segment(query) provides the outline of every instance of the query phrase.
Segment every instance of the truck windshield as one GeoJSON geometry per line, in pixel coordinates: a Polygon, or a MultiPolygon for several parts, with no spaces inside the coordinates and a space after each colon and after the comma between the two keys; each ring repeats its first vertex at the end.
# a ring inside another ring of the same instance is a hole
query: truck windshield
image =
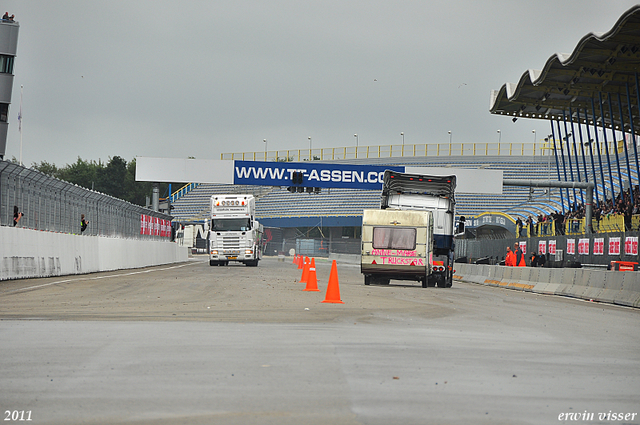
{"type": "Polygon", "coordinates": [[[373,232],[373,249],[389,249],[410,250],[414,250],[416,246],[415,244],[416,240],[416,228],[374,227],[373,232]]]}
{"type": "Polygon", "coordinates": [[[228,218],[230,219],[216,219],[212,220],[211,229],[215,231],[247,231],[251,229],[250,220],[249,218],[238,218],[234,219],[228,218]]]}

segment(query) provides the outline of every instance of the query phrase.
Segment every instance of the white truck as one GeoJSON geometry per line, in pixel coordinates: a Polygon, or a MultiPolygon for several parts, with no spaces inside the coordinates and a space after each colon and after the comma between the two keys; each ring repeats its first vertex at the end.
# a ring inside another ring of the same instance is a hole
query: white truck
{"type": "MultiPolygon", "coordinates": [[[[392,270],[376,270],[365,264],[369,260],[365,248],[365,222],[363,218],[363,245],[361,270],[365,277],[365,284],[376,282],[388,283],[388,279],[412,279],[421,281],[423,286],[451,287],[453,278],[454,237],[457,233],[454,229],[455,219],[455,196],[456,175],[442,176],[422,175],[403,173],[388,170],[385,171],[381,196],[381,212],[378,218],[379,222],[388,222],[387,216],[393,220],[398,211],[415,211],[430,212],[433,223],[432,233],[416,232],[416,246],[432,247],[425,254],[429,261],[429,266],[425,266],[423,271],[411,267],[411,263],[404,265],[404,269],[396,268],[392,270]],[[425,236],[430,240],[422,240],[425,236]]],[[[459,231],[464,232],[464,219],[461,219],[459,231]]],[[[394,255],[398,260],[387,261],[401,261],[402,255],[394,255]]]]}
{"type": "Polygon", "coordinates": [[[226,266],[231,261],[241,262],[248,266],[257,266],[259,261],[262,257],[262,244],[263,226],[255,218],[255,199],[253,195],[212,195],[211,200],[211,219],[209,227],[209,262],[211,266],[226,266]]]}

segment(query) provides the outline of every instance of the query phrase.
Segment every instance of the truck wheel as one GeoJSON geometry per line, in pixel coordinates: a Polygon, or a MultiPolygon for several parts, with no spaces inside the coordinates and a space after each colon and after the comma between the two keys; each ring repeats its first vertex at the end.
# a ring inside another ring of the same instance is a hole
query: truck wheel
{"type": "Polygon", "coordinates": [[[371,285],[371,280],[372,280],[371,276],[369,276],[365,275],[364,278],[364,284],[368,286],[369,285],[371,285]]]}
{"type": "Polygon", "coordinates": [[[257,267],[258,265],[258,260],[251,260],[253,261],[249,261],[245,262],[245,265],[249,267],[257,267]]]}
{"type": "Polygon", "coordinates": [[[211,260],[209,262],[210,267],[211,266],[217,266],[220,264],[217,261],[211,260]]]}

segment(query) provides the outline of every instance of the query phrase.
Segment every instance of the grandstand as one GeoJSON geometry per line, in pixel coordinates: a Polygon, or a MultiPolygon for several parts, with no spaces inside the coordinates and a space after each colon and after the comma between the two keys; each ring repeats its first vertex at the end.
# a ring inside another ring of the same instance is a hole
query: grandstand
{"type": "MultiPolygon", "coordinates": [[[[215,193],[253,193],[258,199],[256,207],[258,219],[266,226],[283,228],[316,226],[329,227],[360,226],[363,209],[379,207],[380,197],[379,191],[348,189],[325,189],[319,194],[291,193],[282,187],[239,186],[215,184],[200,184],[173,203],[174,208],[172,212],[176,220],[184,222],[201,221],[209,216],[209,198],[215,193]]],[[[554,156],[544,155],[474,155],[440,155],[442,156],[342,159],[325,162],[379,165],[393,165],[503,170],[504,179],[557,180],[558,172],[554,156]]],[[[559,188],[531,190],[527,187],[505,187],[501,196],[457,193],[457,214],[470,217],[489,212],[506,213],[514,221],[519,217],[525,219],[529,216],[545,215],[555,211],[567,211],[573,203],[573,190],[563,189],[562,196],[559,188]]],[[[611,183],[607,178],[603,185],[598,176],[597,183],[598,200],[603,200],[611,183]]],[[[587,181],[594,181],[593,170],[589,166],[586,176],[587,181]]],[[[632,172],[631,180],[637,185],[638,177],[632,172]]],[[[614,187],[619,191],[618,179],[614,177],[614,187]]],[[[581,203],[580,191],[576,190],[576,199],[581,203]]],[[[586,180],[581,163],[582,181],[586,180]]],[[[612,156],[611,160],[615,167],[617,159],[612,156]]],[[[622,180],[629,181],[625,172],[622,180]]]]}

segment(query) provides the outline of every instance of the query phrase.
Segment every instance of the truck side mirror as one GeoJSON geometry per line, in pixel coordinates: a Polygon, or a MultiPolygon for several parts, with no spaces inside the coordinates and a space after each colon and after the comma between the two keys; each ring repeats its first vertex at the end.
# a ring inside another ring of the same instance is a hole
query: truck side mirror
{"type": "Polygon", "coordinates": [[[466,220],[464,216],[461,216],[459,220],[457,228],[456,227],[456,232],[455,236],[463,235],[465,232],[465,222],[466,220]]]}

